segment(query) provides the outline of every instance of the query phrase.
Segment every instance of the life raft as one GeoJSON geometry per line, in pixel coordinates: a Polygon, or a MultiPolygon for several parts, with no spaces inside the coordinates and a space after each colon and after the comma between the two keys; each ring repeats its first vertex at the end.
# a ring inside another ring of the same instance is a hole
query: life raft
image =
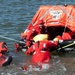
{"type": "MultiPolygon", "coordinates": [[[[62,49],[66,51],[75,51],[75,43],[72,43],[75,41],[72,39],[75,39],[75,17],[74,12],[75,14],[74,10],[75,12],[75,5],[53,5],[49,6],[40,6],[40,7],[37,11],[33,18],[32,19],[32,20],[28,25],[26,29],[21,35],[20,37],[27,41],[27,40],[31,40],[31,38],[27,39],[26,37],[30,35],[28,34],[33,35],[31,31],[32,29],[40,31],[39,35],[40,33],[41,35],[41,32],[39,28],[40,23],[43,23],[43,26],[46,28],[44,29],[45,33],[47,33],[49,35],[49,39],[51,39],[48,41],[53,40],[56,36],[60,35],[61,37],[65,32],[70,33],[70,36],[65,35],[63,38],[64,38],[63,41],[64,42],[60,42],[58,47],[60,52],[60,49],[62,49]],[[67,37],[69,37],[68,40],[67,39],[66,41],[67,37]]],[[[21,49],[26,47],[25,46],[26,44],[23,45],[22,43],[18,45],[17,49],[21,49]]],[[[40,37],[36,39],[33,41],[40,40],[41,40],[40,37]]],[[[43,29],[42,27],[41,31],[43,29]]],[[[44,36],[43,40],[45,38],[44,36]]]]}

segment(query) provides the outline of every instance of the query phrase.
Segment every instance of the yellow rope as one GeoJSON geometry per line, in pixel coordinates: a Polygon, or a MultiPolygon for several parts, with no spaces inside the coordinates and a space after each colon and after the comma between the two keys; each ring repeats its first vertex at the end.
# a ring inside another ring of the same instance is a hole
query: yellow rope
{"type": "Polygon", "coordinates": [[[67,45],[57,49],[58,50],[63,49],[67,47],[71,46],[75,44],[75,42],[72,43],[67,45]]]}

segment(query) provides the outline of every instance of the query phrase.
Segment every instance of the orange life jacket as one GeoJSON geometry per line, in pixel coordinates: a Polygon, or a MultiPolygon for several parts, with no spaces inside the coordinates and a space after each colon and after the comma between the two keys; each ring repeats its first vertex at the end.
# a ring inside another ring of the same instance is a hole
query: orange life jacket
{"type": "Polygon", "coordinates": [[[5,42],[0,42],[0,53],[5,52],[3,51],[7,52],[7,46],[5,42]]]}

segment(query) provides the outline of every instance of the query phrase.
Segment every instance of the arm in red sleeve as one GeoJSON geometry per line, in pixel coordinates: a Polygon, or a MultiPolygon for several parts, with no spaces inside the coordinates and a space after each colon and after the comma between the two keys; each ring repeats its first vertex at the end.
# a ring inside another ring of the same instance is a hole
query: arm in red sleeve
{"type": "Polygon", "coordinates": [[[27,55],[35,51],[34,47],[36,46],[32,45],[26,52],[27,55]]]}
{"type": "Polygon", "coordinates": [[[56,47],[58,42],[50,41],[49,40],[48,44],[50,48],[55,47],[56,47]]]}

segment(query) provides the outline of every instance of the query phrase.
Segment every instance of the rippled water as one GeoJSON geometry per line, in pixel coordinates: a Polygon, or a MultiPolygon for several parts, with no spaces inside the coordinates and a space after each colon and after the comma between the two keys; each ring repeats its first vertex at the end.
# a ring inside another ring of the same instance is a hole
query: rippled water
{"type": "MultiPolygon", "coordinates": [[[[40,6],[41,5],[48,5],[63,4],[74,4],[75,2],[74,0],[63,0],[65,1],[61,0],[0,0],[0,36],[2,35],[3,36],[17,40],[21,39],[20,38],[20,33],[24,31],[25,30],[27,26],[30,22],[32,18],[33,17],[40,6]]],[[[71,57],[66,57],[67,58],[63,57],[61,58],[57,56],[52,57],[51,63],[48,65],[50,66],[49,69],[43,70],[38,70],[38,68],[34,69],[32,69],[32,67],[27,70],[29,71],[25,71],[21,70],[21,66],[24,65],[30,65],[29,62],[30,57],[28,57],[23,53],[22,52],[16,53],[13,51],[15,50],[14,45],[14,41],[6,39],[0,37],[0,42],[1,41],[5,41],[7,43],[9,52],[10,52],[10,56],[11,54],[13,58],[13,61],[10,66],[1,68],[0,71],[0,75],[40,75],[38,74],[43,75],[67,75],[71,74],[75,75],[73,74],[75,73],[73,69],[71,73],[71,69],[69,67],[68,69],[66,68],[68,65],[68,67],[72,65],[73,64],[66,65],[65,67],[66,62],[65,60],[68,58],[68,62],[70,60],[74,62],[75,58],[73,56],[71,60],[71,57]],[[60,61],[62,60],[63,62],[60,61]]]]}

